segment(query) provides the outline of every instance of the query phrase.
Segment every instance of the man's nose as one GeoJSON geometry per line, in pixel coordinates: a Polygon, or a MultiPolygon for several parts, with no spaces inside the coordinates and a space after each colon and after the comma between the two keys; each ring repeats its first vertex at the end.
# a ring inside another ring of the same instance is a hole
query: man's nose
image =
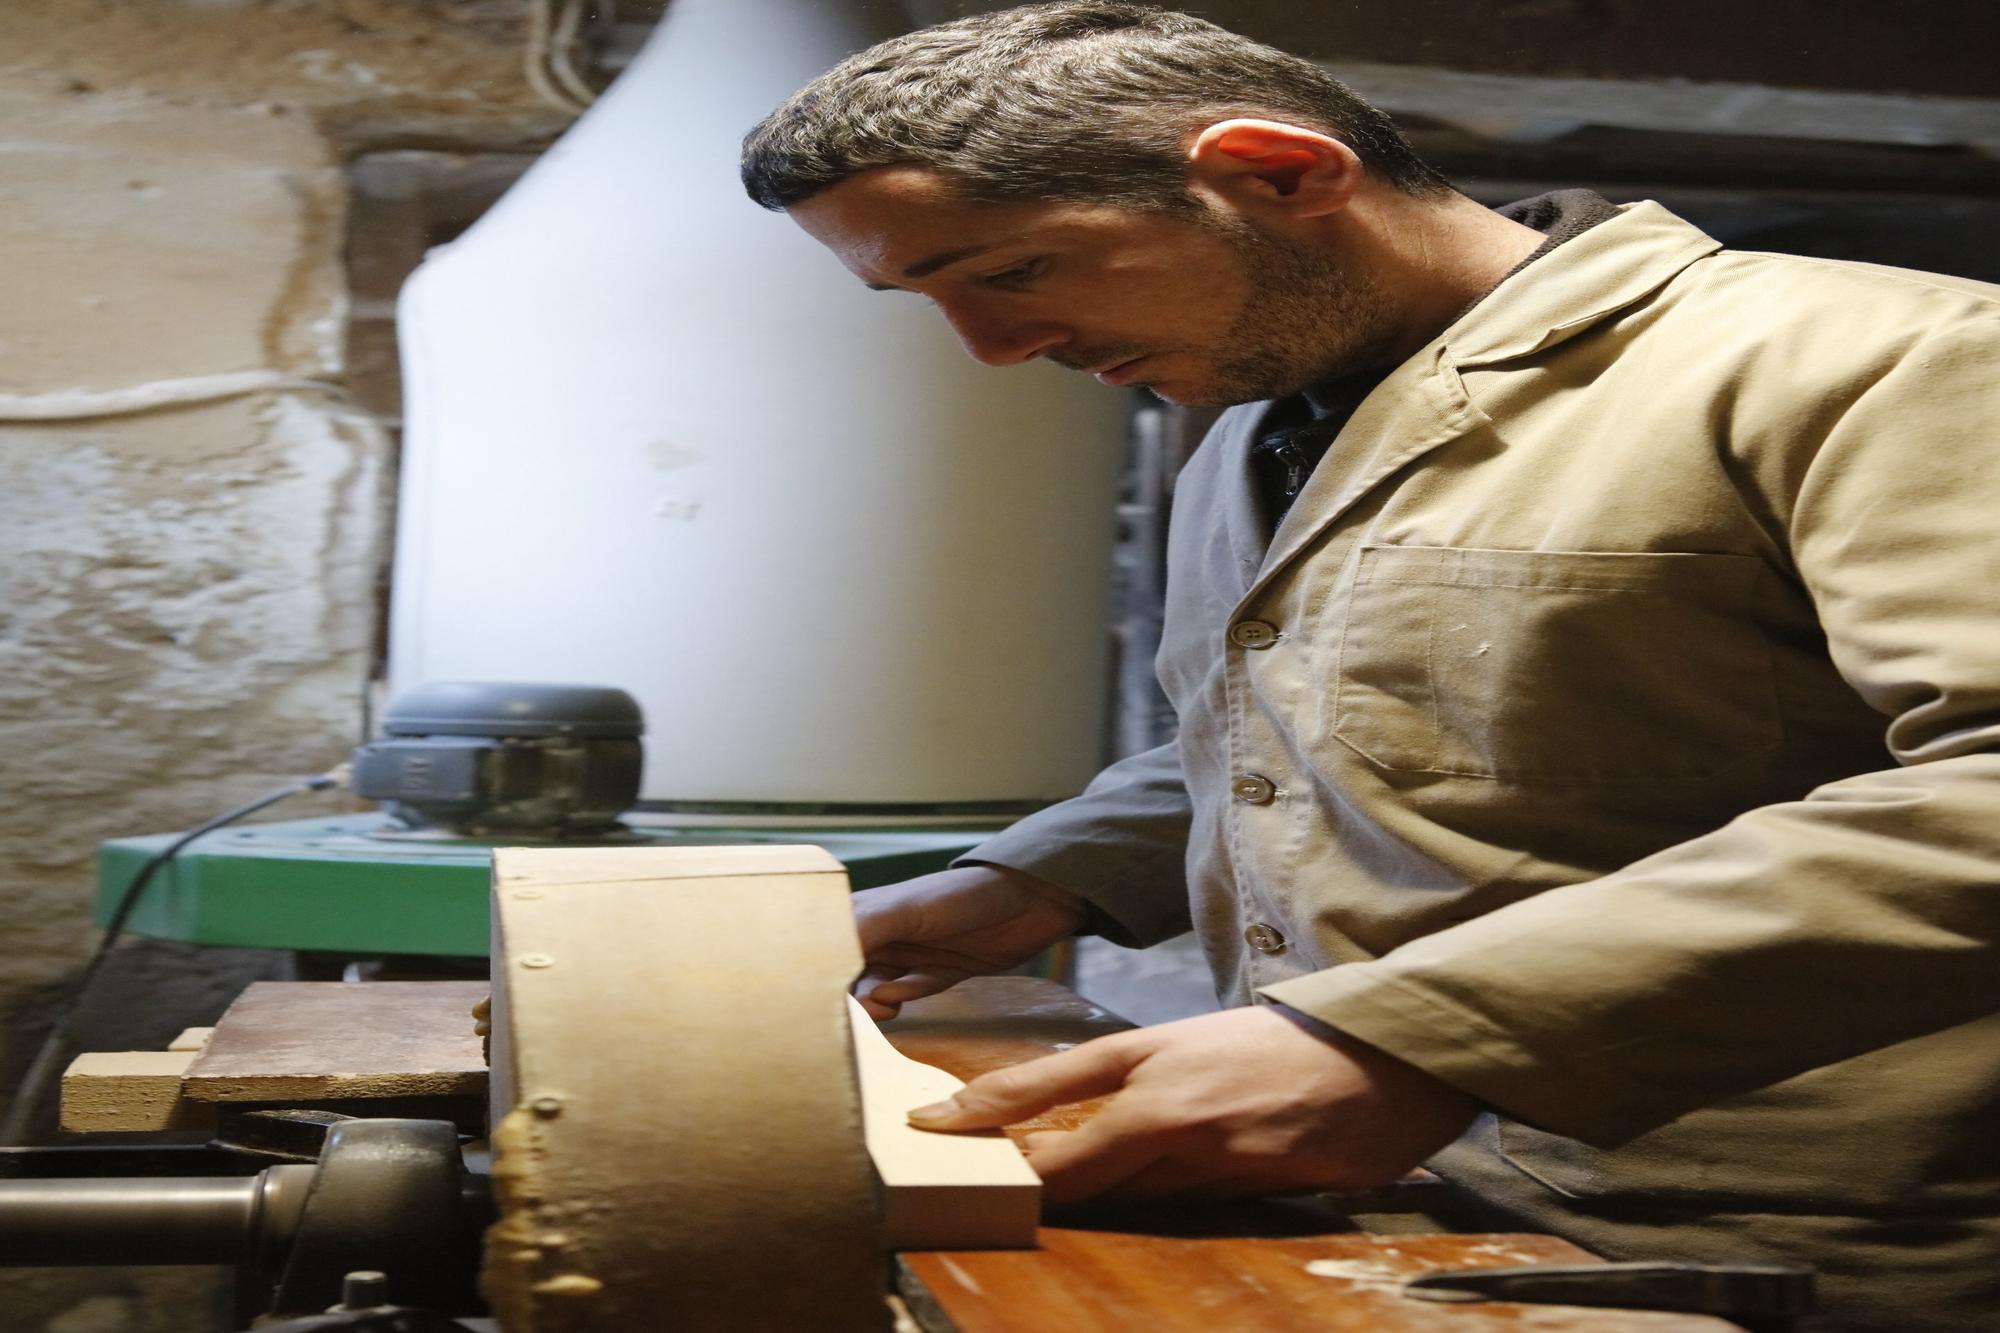
{"type": "Polygon", "coordinates": [[[1031,360],[1067,342],[1071,334],[1063,325],[1046,320],[1021,318],[1009,314],[946,306],[943,312],[970,356],[983,363],[995,366],[1017,365],[1031,360]]]}

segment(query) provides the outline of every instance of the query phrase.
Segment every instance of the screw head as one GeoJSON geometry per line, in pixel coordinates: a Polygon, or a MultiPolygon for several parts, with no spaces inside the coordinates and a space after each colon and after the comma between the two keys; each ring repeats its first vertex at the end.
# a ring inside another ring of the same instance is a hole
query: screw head
{"type": "Polygon", "coordinates": [[[340,1308],[346,1311],[358,1311],[372,1309],[386,1304],[388,1296],[388,1278],[383,1272],[374,1270],[349,1271],[343,1278],[340,1308]]]}

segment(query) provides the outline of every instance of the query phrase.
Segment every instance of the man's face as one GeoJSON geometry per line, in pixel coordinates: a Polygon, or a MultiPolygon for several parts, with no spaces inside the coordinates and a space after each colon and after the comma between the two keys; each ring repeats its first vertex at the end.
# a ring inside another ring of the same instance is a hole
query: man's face
{"type": "Polygon", "coordinates": [[[940,176],[926,168],[897,166],[863,172],[790,208],[790,215],[870,287],[919,293],[936,303],[972,356],[991,365],[1010,365],[1042,357],[1116,385],[1139,384],[1178,404],[1219,406],[1281,396],[1328,376],[1384,362],[1392,336],[1388,302],[1369,276],[1292,237],[1274,234],[1214,205],[1198,221],[1082,203],[968,204],[954,197],[940,176]]]}

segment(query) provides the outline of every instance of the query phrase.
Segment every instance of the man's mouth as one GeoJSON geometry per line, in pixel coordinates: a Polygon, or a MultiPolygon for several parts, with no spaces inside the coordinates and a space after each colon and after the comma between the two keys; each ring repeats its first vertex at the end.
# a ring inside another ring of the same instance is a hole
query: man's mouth
{"type": "Polygon", "coordinates": [[[1108,385],[1120,386],[1131,383],[1137,376],[1137,369],[1147,356],[1141,355],[1094,368],[1089,371],[1099,381],[1108,385]]]}

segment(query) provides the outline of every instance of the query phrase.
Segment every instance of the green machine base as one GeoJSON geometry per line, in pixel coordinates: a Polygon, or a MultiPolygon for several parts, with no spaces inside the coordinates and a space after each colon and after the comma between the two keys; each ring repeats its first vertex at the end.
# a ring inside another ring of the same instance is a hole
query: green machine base
{"type": "MultiPolygon", "coordinates": [[[[135,934],[190,943],[360,955],[410,954],[479,957],[488,954],[488,899],[491,849],[509,843],[374,835],[396,827],[385,814],[366,814],[260,824],[221,830],[197,841],[156,874],[127,926],[135,934]]],[[[618,846],[813,844],[824,848],[844,864],[855,889],[873,887],[943,868],[1004,822],[911,828],[811,825],[749,827],[657,820],[641,815],[628,820],[634,835],[618,846]]],[[[109,840],[101,845],[96,921],[103,925],[140,866],[179,835],[167,834],[109,840]]]]}

